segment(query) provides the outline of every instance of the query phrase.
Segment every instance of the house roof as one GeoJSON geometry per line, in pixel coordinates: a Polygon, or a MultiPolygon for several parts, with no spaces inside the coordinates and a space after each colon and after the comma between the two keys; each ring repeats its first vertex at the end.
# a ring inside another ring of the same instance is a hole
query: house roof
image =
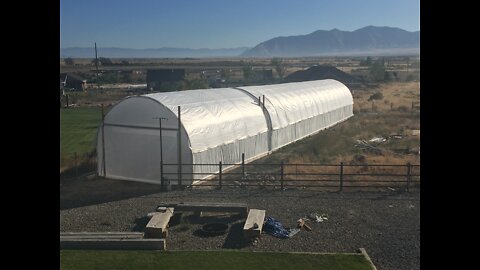
{"type": "Polygon", "coordinates": [[[334,79],[343,83],[354,83],[359,81],[356,78],[340,70],[335,67],[328,65],[321,65],[317,66],[313,66],[308,69],[295,72],[289,75],[285,79],[286,81],[291,82],[309,81],[316,80],[334,79]]]}
{"type": "Polygon", "coordinates": [[[85,81],[87,80],[78,75],[71,73],[60,73],[60,80],[65,81],[65,76],[67,79],[71,79],[79,81],[85,81]]]}

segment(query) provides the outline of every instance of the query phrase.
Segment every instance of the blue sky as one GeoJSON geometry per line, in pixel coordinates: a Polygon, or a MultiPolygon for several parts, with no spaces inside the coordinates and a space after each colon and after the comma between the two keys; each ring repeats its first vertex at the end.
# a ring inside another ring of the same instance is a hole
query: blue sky
{"type": "Polygon", "coordinates": [[[398,27],[410,31],[420,31],[420,0],[251,0],[60,0],[60,47],[92,47],[95,41],[99,47],[145,48],[176,47],[187,48],[229,48],[245,46],[253,47],[259,43],[274,37],[307,34],[317,30],[329,30],[336,28],[340,30],[351,31],[370,25],[398,27]]]}

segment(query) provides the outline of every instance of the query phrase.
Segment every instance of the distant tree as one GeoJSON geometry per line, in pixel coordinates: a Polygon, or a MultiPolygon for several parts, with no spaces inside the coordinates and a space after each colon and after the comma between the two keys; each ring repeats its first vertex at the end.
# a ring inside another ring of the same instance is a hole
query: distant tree
{"type": "MultiPolygon", "coordinates": [[[[98,57],[98,61],[99,65],[105,66],[109,66],[113,64],[113,63],[110,58],[100,57],[99,59],[98,57]]],[[[93,59],[92,62],[92,64],[96,64],[96,59],[93,59]]]]}
{"type": "Polygon", "coordinates": [[[415,78],[413,74],[409,74],[408,76],[407,74],[406,81],[409,82],[415,80],[415,78]]]}
{"type": "Polygon", "coordinates": [[[64,59],[64,63],[67,65],[72,66],[75,64],[74,59],[70,57],[64,59]]]}
{"type": "Polygon", "coordinates": [[[162,82],[159,88],[160,91],[162,92],[166,92],[179,91],[183,90],[187,88],[186,83],[185,81],[177,81],[175,82],[162,82]]]}
{"type": "Polygon", "coordinates": [[[230,70],[228,69],[222,69],[220,72],[221,77],[225,79],[229,79],[230,75],[230,70]]]}
{"type": "Polygon", "coordinates": [[[100,78],[101,83],[105,83],[109,84],[118,83],[120,82],[120,79],[117,73],[105,73],[107,74],[103,74],[100,78]]]}
{"type": "Polygon", "coordinates": [[[391,81],[392,79],[392,74],[390,72],[386,71],[384,73],[384,80],[387,81],[391,81]]]}
{"type": "Polygon", "coordinates": [[[398,81],[399,79],[398,74],[395,70],[393,73],[394,80],[398,81]]]}
{"type": "Polygon", "coordinates": [[[252,77],[253,73],[253,71],[252,66],[244,66],[242,69],[244,78],[248,80],[248,79],[252,77]]]}
{"type": "Polygon", "coordinates": [[[206,80],[202,79],[192,79],[190,80],[186,80],[185,82],[185,86],[186,86],[183,90],[201,89],[205,89],[209,88],[208,82],[206,80]]]}
{"type": "Polygon", "coordinates": [[[122,73],[121,80],[124,83],[130,83],[134,82],[132,80],[132,74],[130,73],[124,73],[123,75],[122,73]]]}
{"type": "Polygon", "coordinates": [[[366,59],[366,65],[368,66],[372,65],[373,61],[371,57],[369,55],[366,59]]]}
{"type": "Polygon", "coordinates": [[[373,81],[383,81],[385,78],[385,62],[383,57],[375,61],[370,68],[370,79],[373,81]]]}
{"type": "Polygon", "coordinates": [[[271,64],[275,69],[275,70],[277,73],[279,77],[279,78],[283,79],[284,75],[285,75],[286,69],[285,65],[283,61],[283,59],[278,58],[274,58],[271,60],[271,64]]]}
{"type": "Polygon", "coordinates": [[[365,60],[361,60],[359,64],[361,66],[371,66],[372,64],[372,59],[369,55],[365,60]]]}
{"type": "Polygon", "coordinates": [[[123,65],[129,65],[129,62],[125,60],[122,60],[121,63],[123,65]]]}
{"type": "Polygon", "coordinates": [[[383,94],[381,92],[377,92],[373,94],[369,97],[368,101],[376,100],[380,100],[383,99],[383,94]]]}
{"type": "Polygon", "coordinates": [[[101,65],[104,66],[112,65],[113,63],[110,58],[100,57],[99,60],[101,65]]]}

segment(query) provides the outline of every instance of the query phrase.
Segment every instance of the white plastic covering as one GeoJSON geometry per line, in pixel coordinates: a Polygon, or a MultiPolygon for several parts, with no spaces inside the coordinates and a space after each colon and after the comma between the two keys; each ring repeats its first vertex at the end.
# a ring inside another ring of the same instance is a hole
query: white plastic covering
{"type": "MultiPolygon", "coordinates": [[[[178,121],[176,114],[152,98],[141,96],[127,98],[112,108],[105,116],[104,125],[100,127],[97,138],[98,168],[99,175],[114,179],[121,179],[155,183],[160,183],[160,156],[159,121],[156,117],[164,117],[168,119],[162,121],[162,142],[164,163],[179,163],[179,149],[182,157],[182,164],[192,164],[192,153],[188,146],[188,137],[184,129],[181,129],[181,139],[183,147],[178,148],[178,121]],[[103,159],[105,154],[105,165],[103,159]]],[[[165,165],[164,170],[165,178],[171,178],[177,171],[178,167],[165,165]]],[[[191,166],[181,166],[184,173],[192,172],[191,166]]]]}
{"type": "Polygon", "coordinates": [[[104,123],[99,129],[97,140],[98,166],[99,175],[115,179],[126,179],[160,184],[160,134],[158,117],[168,118],[162,121],[162,137],[164,172],[164,177],[171,180],[170,184],[176,184],[179,170],[179,153],[181,157],[182,184],[189,184],[194,179],[205,177],[218,171],[218,161],[228,164],[240,163],[243,152],[246,160],[251,160],[287,144],[331,126],[352,116],[353,99],[347,87],[334,80],[324,80],[273,85],[196,90],[177,92],[158,93],[127,98],[112,108],[105,117],[104,123]],[[265,111],[257,99],[265,94],[265,111]],[[181,125],[179,131],[178,112],[177,106],[181,106],[181,125]],[[195,164],[213,164],[207,166],[195,164]]]}
{"type": "Polygon", "coordinates": [[[239,89],[246,91],[254,97],[261,97],[262,101],[265,95],[265,107],[268,112],[272,128],[272,150],[276,149],[280,147],[329,127],[352,116],[353,116],[353,99],[350,90],[343,84],[335,80],[328,79],[323,80],[289,83],[273,85],[240,87],[239,89]]]}
{"type": "Polygon", "coordinates": [[[220,145],[226,144],[262,133],[268,130],[266,124],[261,108],[248,96],[237,90],[229,88],[219,88],[217,89],[196,90],[188,91],[150,94],[145,96],[156,100],[177,114],[177,106],[181,106],[181,120],[190,138],[191,148],[193,153],[201,152],[220,145]]]}
{"type": "MultiPolygon", "coordinates": [[[[220,161],[227,164],[240,163],[242,152],[248,158],[257,156],[268,151],[267,138],[267,125],[261,108],[247,95],[241,91],[229,88],[219,89],[194,90],[178,92],[158,93],[137,97],[130,97],[116,105],[105,117],[105,168],[107,177],[119,179],[129,179],[147,182],[159,183],[160,175],[159,164],[160,157],[159,120],[154,118],[163,117],[168,119],[162,121],[163,156],[164,164],[178,164],[178,151],[182,152],[182,164],[216,164],[220,161]],[[178,106],[181,106],[181,114],[182,132],[189,135],[182,136],[180,150],[178,146],[177,130],[172,130],[178,127],[178,106]]],[[[182,172],[209,173],[218,171],[218,165],[206,166],[197,166],[187,165],[182,167],[182,172]]],[[[178,166],[164,165],[164,178],[176,179],[170,183],[176,184],[178,166]]],[[[104,175],[103,168],[102,133],[101,130],[98,137],[99,167],[99,174],[104,175]]],[[[181,180],[191,180],[193,176],[183,175],[181,180]]],[[[206,175],[195,175],[195,178],[200,178],[206,175]]]]}

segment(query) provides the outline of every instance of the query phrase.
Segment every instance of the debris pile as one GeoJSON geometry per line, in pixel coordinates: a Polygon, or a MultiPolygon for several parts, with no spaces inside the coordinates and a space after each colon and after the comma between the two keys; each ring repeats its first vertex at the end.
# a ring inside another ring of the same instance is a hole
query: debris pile
{"type": "Polygon", "coordinates": [[[370,138],[369,142],[380,143],[385,142],[386,140],[385,138],[381,137],[375,137],[371,139],[370,138]]]}
{"type": "Polygon", "coordinates": [[[259,187],[274,186],[274,187],[278,184],[279,186],[279,180],[277,180],[274,174],[267,173],[263,174],[255,173],[251,174],[245,173],[245,174],[240,180],[240,181],[237,180],[233,181],[236,187],[240,187],[243,188],[254,183],[258,185],[259,187]]]}
{"type": "Polygon", "coordinates": [[[373,152],[376,154],[382,154],[383,152],[383,150],[382,149],[371,144],[364,140],[357,140],[355,146],[356,147],[357,147],[364,150],[368,150],[373,152]]]}
{"type": "Polygon", "coordinates": [[[312,213],[306,217],[302,218],[306,220],[311,220],[316,222],[319,223],[328,220],[328,216],[327,214],[323,214],[319,215],[318,213],[312,213]]]}
{"type": "Polygon", "coordinates": [[[300,218],[302,219],[297,220],[297,227],[301,229],[301,228],[305,228],[307,231],[311,231],[312,230],[311,227],[306,224],[304,219],[300,218]]]}

